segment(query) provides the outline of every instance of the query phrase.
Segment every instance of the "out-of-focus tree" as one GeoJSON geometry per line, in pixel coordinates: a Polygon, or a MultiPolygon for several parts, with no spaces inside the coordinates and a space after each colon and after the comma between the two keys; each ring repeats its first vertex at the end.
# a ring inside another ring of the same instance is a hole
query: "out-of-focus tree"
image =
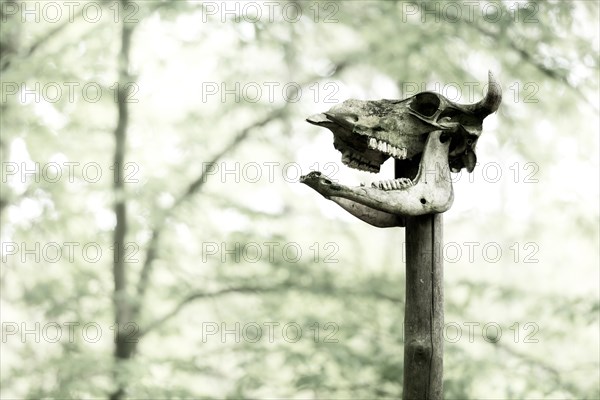
{"type": "Polygon", "coordinates": [[[481,164],[470,177],[457,175],[455,205],[446,216],[444,253],[446,288],[445,398],[599,398],[598,365],[598,2],[436,2],[378,1],[245,3],[125,1],[80,3],[69,16],[67,6],[56,1],[64,16],[56,21],[45,3],[2,1],[0,30],[2,191],[0,195],[2,254],[2,397],[223,398],[397,398],[402,394],[403,230],[379,230],[353,220],[298,184],[299,166],[333,170],[341,181],[366,178],[341,166],[328,134],[303,122],[306,116],[349,98],[400,98],[431,87],[460,102],[478,101],[488,68],[494,71],[505,87],[500,113],[486,121],[478,152],[481,164]]]}

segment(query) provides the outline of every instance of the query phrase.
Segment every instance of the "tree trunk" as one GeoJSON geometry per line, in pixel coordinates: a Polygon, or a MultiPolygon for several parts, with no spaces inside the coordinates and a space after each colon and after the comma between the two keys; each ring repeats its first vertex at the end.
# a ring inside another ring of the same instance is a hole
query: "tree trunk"
{"type": "MultiPolygon", "coordinates": [[[[110,396],[110,400],[120,400],[125,393],[125,385],[120,372],[123,362],[131,358],[135,349],[135,338],[131,337],[130,323],[132,318],[132,303],[127,290],[127,275],[125,259],[127,224],[127,207],[123,171],[126,148],[127,129],[129,118],[129,113],[127,100],[130,77],[128,72],[129,66],[129,57],[131,38],[134,26],[121,21],[121,47],[118,57],[118,73],[117,102],[118,114],[117,125],[114,132],[115,140],[114,167],[114,182],[113,186],[114,198],[114,210],[116,218],[116,224],[113,238],[114,252],[113,265],[114,293],[113,298],[116,328],[115,345],[115,365],[114,376],[116,389],[110,396]]],[[[123,10],[128,4],[128,0],[122,0],[123,10]]]]}

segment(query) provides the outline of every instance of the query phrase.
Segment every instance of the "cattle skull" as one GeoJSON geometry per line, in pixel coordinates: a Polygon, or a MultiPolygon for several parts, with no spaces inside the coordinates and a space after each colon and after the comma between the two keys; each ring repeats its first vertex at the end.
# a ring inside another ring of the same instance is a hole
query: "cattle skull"
{"type": "Polygon", "coordinates": [[[482,132],[483,119],[498,109],[502,96],[500,86],[490,71],[487,95],[476,104],[457,104],[434,92],[422,92],[403,100],[390,100],[368,101],[350,99],[324,113],[311,116],[306,121],[330,129],[334,136],[334,147],[342,153],[342,162],[352,168],[372,172],[379,172],[381,165],[390,157],[401,160],[407,171],[418,171],[413,176],[375,182],[369,188],[362,186],[351,188],[335,183],[317,171],[301,177],[301,181],[316,190],[325,197],[336,202],[354,215],[376,226],[401,226],[404,216],[443,212],[450,208],[453,198],[450,171],[459,172],[463,167],[472,172],[476,164],[475,146],[482,132]]]}

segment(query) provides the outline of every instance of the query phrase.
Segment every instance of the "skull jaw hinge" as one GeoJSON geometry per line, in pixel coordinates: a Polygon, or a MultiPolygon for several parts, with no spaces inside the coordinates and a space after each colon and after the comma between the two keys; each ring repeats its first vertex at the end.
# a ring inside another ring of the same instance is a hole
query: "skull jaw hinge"
{"type": "Polygon", "coordinates": [[[317,171],[301,177],[300,181],[312,188],[326,198],[336,203],[356,217],[376,227],[382,227],[405,226],[405,217],[446,212],[451,207],[453,200],[453,191],[448,160],[450,140],[442,135],[444,131],[438,130],[430,133],[424,148],[417,175],[412,186],[395,190],[383,190],[375,188],[360,187],[350,187],[336,183],[317,171]]]}

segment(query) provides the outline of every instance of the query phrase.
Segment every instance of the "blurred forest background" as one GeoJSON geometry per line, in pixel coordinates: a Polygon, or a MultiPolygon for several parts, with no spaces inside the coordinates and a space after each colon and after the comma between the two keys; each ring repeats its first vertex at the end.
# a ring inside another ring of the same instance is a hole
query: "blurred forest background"
{"type": "Polygon", "coordinates": [[[292,2],[105,1],[95,2],[2,2],[0,56],[2,79],[1,126],[2,189],[1,194],[1,398],[12,398],[399,398],[402,393],[404,289],[403,229],[376,229],[350,216],[297,181],[299,176],[317,168],[347,184],[393,177],[391,160],[378,177],[343,167],[329,131],[306,124],[304,118],[348,99],[403,98],[431,88],[462,104],[480,100],[490,69],[502,84],[505,96],[499,112],[486,119],[478,148],[479,165],[472,174],[455,175],[455,205],[445,214],[444,235],[446,329],[444,375],[446,399],[599,399],[599,131],[599,9],[597,1],[464,2],[312,1],[292,2]]]}

